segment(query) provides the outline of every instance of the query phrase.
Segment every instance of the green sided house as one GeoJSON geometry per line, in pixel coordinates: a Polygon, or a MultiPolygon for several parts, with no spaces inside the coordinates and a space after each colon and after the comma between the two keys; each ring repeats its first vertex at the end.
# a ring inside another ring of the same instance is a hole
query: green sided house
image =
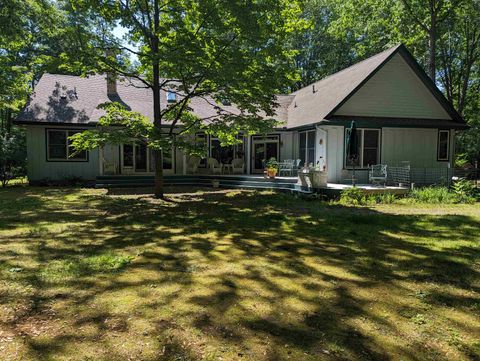
{"type": "MultiPolygon", "coordinates": [[[[436,183],[453,167],[455,132],[468,128],[465,122],[430,79],[402,44],[374,56],[288,95],[278,95],[276,117],[283,122],[281,127],[265,135],[239,136],[242,142],[234,147],[221,148],[218,139],[197,133],[197,140],[207,143],[208,153],[204,158],[212,158],[223,164],[236,160],[236,169],[245,174],[263,173],[265,159],[292,160],[300,166],[314,164],[326,170],[329,183],[350,182],[352,165],[346,157],[345,146],[346,128],[355,120],[360,140],[360,156],[355,166],[359,182],[368,183],[368,168],[379,163],[392,167],[409,163],[412,183],[436,183]]],[[[150,90],[134,86],[133,81],[126,79],[117,81],[103,75],[85,77],[45,74],[40,80],[26,107],[18,117],[16,123],[25,127],[27,132],[28,176],[31,183],[46,179],[59,180],[69,177],[79,177],[90,181],[103,174],[138,175],[153,174],[152,159],[149,149],[140,144],[107,145],[104,149],[86,152],[70,157],[71,150],[68,143],[68,136],[96,125],[103,112],[96,107],[106,101],[118,101],[152,119],[152,102],[150,90]]],[[[194,170],[190,166],[190,158],[179,149],[164,151],[164,174],[183,175],[191,172],[208,173],[213,171],[203,159],[194,170]]],[[[210,99],[193,99],[191,106],[202,119],[216,114],[215,103],[210,99]]],[[[176,101],[175,94],[163,91],[161,102],[164,106],[176,101]]],[[[225,104],[233,112],[236,107],[225,104]]]]}

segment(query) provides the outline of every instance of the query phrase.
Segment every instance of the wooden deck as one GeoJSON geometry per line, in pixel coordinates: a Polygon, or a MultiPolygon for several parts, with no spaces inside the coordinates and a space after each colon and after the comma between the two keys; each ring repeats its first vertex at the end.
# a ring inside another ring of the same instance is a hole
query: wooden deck
{"type": "MultiPolygon", "coordinates": [[[[261,175],[170,175],[164,177],[164,184],[167,186],[187,186],[210,187],[217,186],[221,188],[267,189],[282,191],[303,193],[308,194],[319,193],[324,194],[328,197],[338,197],[344,189],[351,188],[353,185],[343,184],[328,183],[326,187],[314,189],[302,186],[298,183],[298,177],[277,177],[273,179],[266,178],[261,175]]],[[[154,183],[154,177],[150,175],[113,175],[109,176],[98,176],[96,180],[96,188],[112,188],[153,187],[154,183]]],[[[389,186],[386,187],[367,184],[360,184],[356,186],[368,193],[373,194],[389,193],[396,194],[404,194],[408,192],[408,188],[389,186]]]]}

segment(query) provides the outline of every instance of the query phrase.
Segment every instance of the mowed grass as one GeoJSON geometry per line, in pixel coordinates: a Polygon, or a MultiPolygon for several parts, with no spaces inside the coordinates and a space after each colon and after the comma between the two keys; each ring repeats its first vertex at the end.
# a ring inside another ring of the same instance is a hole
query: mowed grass
{"type": "Polygon", "coordinates": [[[0,359],[7,360],[409,360],[474,360],[480,357],[480,205],[431,206],[414,204],[353,208],[296,198],[291,195],[249,191],[173,190],[168,202],[156,200],[147,195],[87,189],[15,187],[0,191],[0,359]]]}

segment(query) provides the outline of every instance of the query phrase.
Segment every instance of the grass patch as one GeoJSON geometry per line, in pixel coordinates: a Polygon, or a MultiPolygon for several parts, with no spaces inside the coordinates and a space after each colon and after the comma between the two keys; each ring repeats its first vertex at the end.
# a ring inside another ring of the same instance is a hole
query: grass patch
{"type": "Polygon", "coordinates": [[[100,255],[67,260],[55,260],[50,262],[41,270],[40,275],[43,280],[49,282],[56,282],[84,276],[92,276],[104,273],[110,273],[117,272],[125,268],[134,258],[133,256],[121,256],[113,254],[104,254],[100,255]]]}
{"type": "Polygon", "coordinates": [[[432,204],[394,200],[367,202],[368,207],[347,207],[343,204],[303,199],[271,192],[171,189],[168,202],[154,199],[144,194],[73,188],[10,187],[0,191],[0,347],[3,358],[25,360],[123,360],[128,359],[151,360],[378,360],[391,359],[414,360],[471,360],[480,358],[480,238],[480,204],[432,204]]]}

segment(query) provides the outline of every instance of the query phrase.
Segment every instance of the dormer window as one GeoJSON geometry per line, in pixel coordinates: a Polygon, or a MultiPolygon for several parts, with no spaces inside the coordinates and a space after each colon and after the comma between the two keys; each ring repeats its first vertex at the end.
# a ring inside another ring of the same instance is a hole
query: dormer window
{"type": "Polygon", "coordinates": [[[177,94],[171,91],[167,91],[167,102],[170,103],[175,103],[177,100],[176,95],[177,94]]]}
{"type": "Polygon", "coordinates": [[[231,106],[231,101],[227,98],[224,96],[220,96],[219,101],[220,101],[222,105],[227,106],[231,106]]]}

